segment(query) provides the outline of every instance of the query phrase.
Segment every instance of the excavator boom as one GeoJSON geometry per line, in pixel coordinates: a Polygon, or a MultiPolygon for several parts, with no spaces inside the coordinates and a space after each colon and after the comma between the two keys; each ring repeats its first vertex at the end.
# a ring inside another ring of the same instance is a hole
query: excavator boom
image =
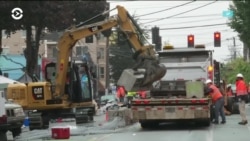
{"type": "Polygon", "coordinates": [[[140,39],[137,31],[140,30],[138,26],[133,19],[129,14],[123,6],[117,6],[118,14],[115,16],[110,17],[104,21],[95,23],[90,25],[86,25],[81,27],[69,29],[63,34],[58,43],[58,48],[59,54],[57,59],[58,61],[56,81],[55,92],[52,97],[61,97],[64,93],[64,87],[66,79],[66,75],[68,67],[67,65],[70,51],[73,48],[77,41],[81,39],[112,28],[118,26],[125,35],[133,47],[134,52],[136,57],[135,58],[138,62],[133,69],[125,70],[124,71],[118,83],[121,85],[125,86],[126,90],[129,91],[133,89],[139,89],[140,87],[152,85],[153,82],[159,79],[165,75],[166,71],[164,67],[160,66],[156,59],[154,48],[153,46],[144,46],[140,39]],[[139,70],[145,70],[143,72],[139,70]],[[129,80],[135,80],[132,82],[129,80]],[[131,83],[133,85],[127,85],[131,83]]]}

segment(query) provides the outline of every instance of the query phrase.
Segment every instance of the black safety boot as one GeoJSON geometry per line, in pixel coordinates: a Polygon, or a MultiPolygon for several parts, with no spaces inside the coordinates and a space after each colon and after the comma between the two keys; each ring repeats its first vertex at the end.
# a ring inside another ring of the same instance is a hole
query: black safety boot
{"type": "Polygon", "coordinates": [[[242,121],[237,124],[244,125],[245,125],[249,122],[247,121],[242,121]]]}

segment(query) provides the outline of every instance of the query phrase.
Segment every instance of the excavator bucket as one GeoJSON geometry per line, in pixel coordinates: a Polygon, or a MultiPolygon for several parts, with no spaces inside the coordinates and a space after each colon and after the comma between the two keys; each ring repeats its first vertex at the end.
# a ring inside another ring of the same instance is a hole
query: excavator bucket
{"type": "Polygon", "coordinates": [[[152,65],[142,68],[136,70],[132,69],[125,69],[122,74],[117,83],[118,85],[123,86],[124,86],[127,91],[132,91],[145,90],[149,90],[152,86],[153,82],[154,82],[161,79],[166,73],[166,69],[165,66],[157,64],[158,65],[152,65]]]}

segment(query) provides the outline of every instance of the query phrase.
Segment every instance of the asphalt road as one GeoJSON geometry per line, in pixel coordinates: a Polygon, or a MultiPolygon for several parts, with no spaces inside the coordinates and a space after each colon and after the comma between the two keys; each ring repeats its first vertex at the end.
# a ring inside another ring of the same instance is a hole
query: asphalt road
{"type": "Polygon", "coordinates": [[[91,135],[74,137],[71,137],[70,140],[81,141],[79,140],[90,141],[118,141],[116,140],[123,141],[250,141],[250,125],[243,126],[238,124],[239,119],[239,115],[233,115],[227,117],[227,123],[224,125],[212,125],[209,127],[204,128],[191,124],[182,125],[178,124],[169,124],[161,125],[158,129],[145,130],[141,129],[139,124],[135,124],[134,126],[129,128],[129,130],[126,130],[120,133],[111,133],[91,135]]]}
{"type": "MultiPolygon", "coordinates": [[[[212,125],[209,127],[200,127],[196,125],[192,124],[179,124],[169,123],[163,124],[158,127],[154,129],[143,130],[138,123],[124,128],[116,128],[115,125],[120,121],[115,121],[112,123],[107,123],[103,124],[104,116],[100,116],[96,117],[97,122],[83,125],[76,130],[72,130],[72,134],[68,140],[73,141],[135,141],[250,141],[250,124],[243,126],[237,124],[240,120],[240,115],[232,115],[227,117],[227,124],[212,125]]],[[[22,134],[23,138],[19,140],[54,140],[50,138],[51,134],[47,129],[46,131],[37,131],[27,132],[22,134]],[[38,139],[34,138],[41,136],[42,138],[38,139]],[[43,138],[41,135],[44,135],[43,138]],[[31,135],[33,138],[30,138],[31,135]]],[[[250,106],[247,106],[248,118],[250,122],[250,106]]]]}

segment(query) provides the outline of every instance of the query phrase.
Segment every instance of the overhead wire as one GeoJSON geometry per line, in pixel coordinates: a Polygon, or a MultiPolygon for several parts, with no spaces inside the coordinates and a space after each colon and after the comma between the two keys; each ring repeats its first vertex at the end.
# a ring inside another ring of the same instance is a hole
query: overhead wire
{"type": "MultiPolygon", "coordinates": [[[[222,16],[219,14],[203,14],[205,15],[201,15],[187,16],[174,17],[170,17],[173,19],[186,18],[194,18],[199,17],[197,18],[202,17],[207,17],[205,18],[210,17],[216,17],[214,16],[218,17],[216,16],[222,16]]],[[[143,18],[139,20],[154,20],[163,19],[161,18],[145,18],[143,19],[143,18]]]]}
{"type": "Polygon", "coordinates": [[[156,22],[162,20],[171,18],[179,15],[186,14],[187,13],[201,8],[212,4],[218,1],[214,1],[212,2],[211,2],[207,4],[194,8],[180,13],[172,15],[173,16],[164,17],[166,18],[161,18],[157,20],[153,20],[148,22],[142,23],[145,24],[156,22]]]}
{"type": "MultiPolygon", "coordinates": [[[[164,24],[166,23],[162,24],[157,24],[157,26],[163,26],[176,25],[187,23],[194,23],[206,21],[210,21],[222,19],[220,18],[206,18],[208,19],[198,20],[187,21],[183,22],[173,23],[164,24]]],[[[149,24],[148,26],[150,26],[149,24]]],[[[152,24],[151,26],[153,26],[152,24]]]]}
{"type": "Polygon", "coordinates": [[[166,11],[177,8],[183,6],[187,5],[191,3],[195,2],[195,0],[191,0],[193,1],[189,2],[175,6],[165,9],[153,12],[149,13],[136,16],[134,17],[141,17],[154,14],[166,11]]]}
{"type": "Polygon", "coordinates": [[[162,28],[159,30],[167,30],[180,29],[194,28],[207,27],[216,26],[225,25],[229,23],[219,23],[217,24],[211,24],[207,25],[193,26],[182,27],[170,28],[162,28]]]}

